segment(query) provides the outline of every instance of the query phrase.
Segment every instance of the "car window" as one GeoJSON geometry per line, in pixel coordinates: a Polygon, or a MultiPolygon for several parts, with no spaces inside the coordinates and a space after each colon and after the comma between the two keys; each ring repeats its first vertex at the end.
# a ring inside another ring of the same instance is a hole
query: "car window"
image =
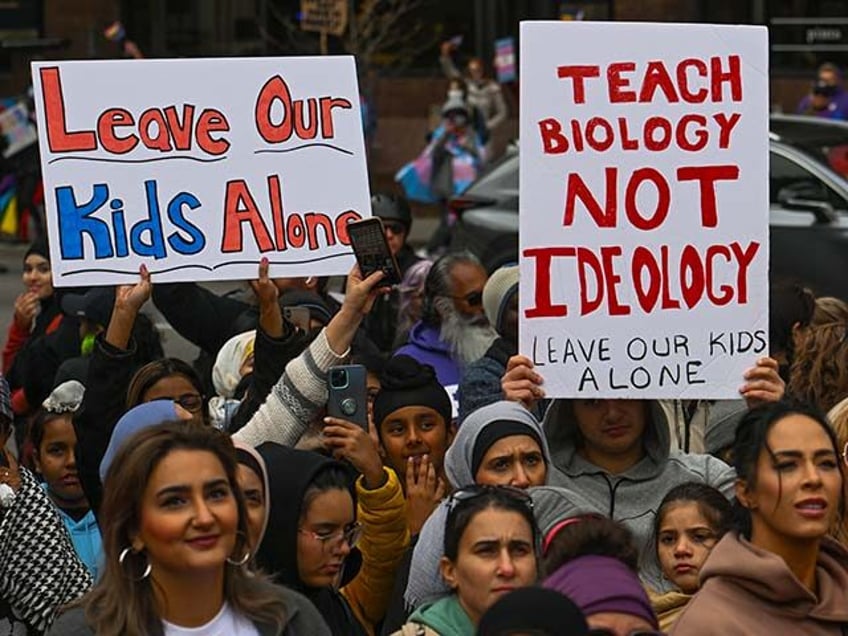
{"type": "Polygon", "coordinates": [[[790,189],[796,193],[796,197],[810,200],[828,202],[836,209],[848,210],[848,202],[819,178],[804,167],[788,158],[774,152],[770,152],[770,202],[774,204],[779,203],[779,193],[786,188],[790,189]]]}

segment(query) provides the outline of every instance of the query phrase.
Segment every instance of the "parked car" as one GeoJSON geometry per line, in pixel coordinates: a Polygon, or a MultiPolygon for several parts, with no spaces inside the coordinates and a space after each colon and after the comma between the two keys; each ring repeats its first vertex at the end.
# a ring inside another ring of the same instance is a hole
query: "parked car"
{"type": "MultiPolygon", "coordinates": [[[[842,175],[848,175],[848,123],[797,116],[772,116],[770,122],[770,265],[773,275],[798,279],[819,294],[834,295],[848,300],[848,180],[842,175]]],[[[451,200],[448,204],[458,217],[451,246],[455,249],[467,249],[477,255],[489,271],[518,260],[519,149],[516,144],[462,195],[451,200]]]]}

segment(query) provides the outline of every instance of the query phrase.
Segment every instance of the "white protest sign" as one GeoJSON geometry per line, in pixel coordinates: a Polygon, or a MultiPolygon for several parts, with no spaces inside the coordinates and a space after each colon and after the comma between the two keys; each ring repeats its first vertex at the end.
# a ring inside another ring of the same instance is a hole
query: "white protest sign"
{"type": "Polygon", "coordinates": [[[520,351],[532,359],[550,397],[738,398],[743,372],[768,350],[768,98],[767,31],[763,27],[636,23],[526,22],[521,24],[520,289],[520,351]]]}
{"type": "Polygon", "coordinates": [[[354,59],[350,57],[290,57],[280,58],[42,62],[32,64],[54,285],[61,286],[127,283],[137,280],[139,264],[146,263],[156,282],[257,278],[257,263],[265,255],[271,262],[271,276],[315,276],[346,273],[354,262],[346,230],[348,221],[370,216],[370,199],[354,59]]]}

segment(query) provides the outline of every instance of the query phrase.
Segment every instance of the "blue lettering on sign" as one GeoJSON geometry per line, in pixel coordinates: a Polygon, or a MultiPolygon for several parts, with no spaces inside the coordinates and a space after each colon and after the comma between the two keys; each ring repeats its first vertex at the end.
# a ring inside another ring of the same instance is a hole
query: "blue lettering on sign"
{"type": "Polygon", "coordinates": [[[90,200],[79,203],[72,186],[59,186],[55,190],[58,215],[61,255],[64,260],[80,260],[85,258],[84,237],[88,237],[93,245],[95,259],[100,260],[116,257],[126,257],[131,254],[163,260],[167,255],[166,244],[179,255],[193,255],[202,251],[206,244],[206,238],[199,228],[186,218],[186,210],[193,211],[203,206],[194,193],[180,192],[169,201],[165,209],[168,221],[177,229],[166,238],[158,193],[158,186],[155,180],[144,181],[146,204],[146,216],[137,222],[128,231],[123,198],[110,199],[109,186],[104,183],[93,185],[90,200]],[[112,224],[95,216],[100,210],[106,211],[107,203],[112,224]]]}

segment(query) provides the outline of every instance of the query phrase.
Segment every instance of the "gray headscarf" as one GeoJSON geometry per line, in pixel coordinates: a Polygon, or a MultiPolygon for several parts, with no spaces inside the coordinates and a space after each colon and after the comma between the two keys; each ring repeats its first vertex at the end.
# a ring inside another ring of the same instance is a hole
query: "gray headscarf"
{"type": "MultiPolygon", "coordinates": [[[[498,422],[516,422],[524,425],[540,439],[545,462],[549,467],[551,461],[546,439],[541,425],[531,413],[517,402],[499,401],[476,410],[464,420],[445,456],[445,472],[451,485],[456,489],[476,483],[472,468],[475,445],[482,432],[489,426],[498,422]]],[[[404,596],[407,606],[415,608],[426,602],[440,598],[450,592],[441,576],[439,564],[444,548],[444,532],[448,511],[446,499],[437,507],[424,524],[413,552],[408,583],[404,596]]],[[[505,436],[517,434],[511,429],[505,436]]]]}

